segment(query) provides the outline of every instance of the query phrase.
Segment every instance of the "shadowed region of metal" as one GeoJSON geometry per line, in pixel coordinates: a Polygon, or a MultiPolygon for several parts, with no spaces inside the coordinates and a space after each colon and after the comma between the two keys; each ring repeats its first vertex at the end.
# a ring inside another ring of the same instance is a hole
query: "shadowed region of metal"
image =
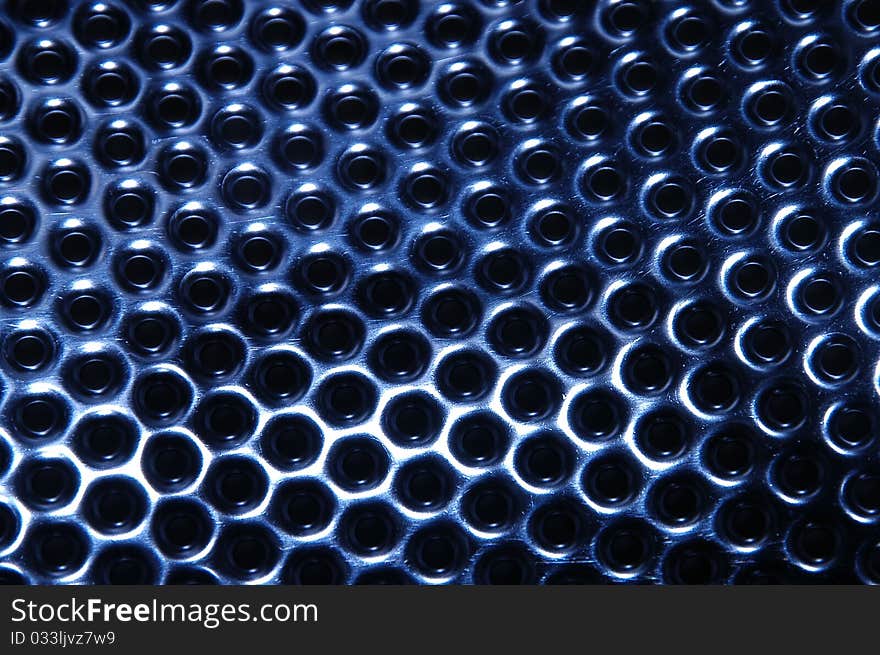
{"type": "Polygon", "coordinates": [[[0,577],[12,583],[633,583],[880,582],[880,276],[880,182],[880,0],[157,0],[8,0],[0,14],[0,577]]]}

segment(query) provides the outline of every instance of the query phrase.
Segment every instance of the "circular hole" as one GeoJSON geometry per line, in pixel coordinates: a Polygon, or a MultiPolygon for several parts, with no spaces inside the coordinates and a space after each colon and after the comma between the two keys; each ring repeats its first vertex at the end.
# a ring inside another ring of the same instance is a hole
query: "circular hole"
{"type": "Polygon", "coordinates": [[[487,84],[480,73],[483,71],[463,71],[454,74],[447,78],[446,83],[446,91],[450,99],[456,104],[463,106],[469,106],[480,100],[486,90],[487,84]]]}
{"type": "Polygon", "coordinates": [[[497,368],[492,360],[480,351],[471,351],[467,350],[456,352],[441,360],[436,373],[438,388],[445,397],[459,401],[472,402],[483,398],[493,388],[497,373],[497,368]]]}
{"type": "Polygon", "coordinates": [[[724,86],[717,78],[704,74],[693,79],[690,83],[685,85],[685,99],[692,109],[703,112],[711,111],[720,105],[724,97],[724,86]]]}
{"type": "Polygon", "coordinates": [[[710,365],[697,373],[692,380],[692,385],[695,403],[699,409],[708,413],[722,413],[732,410],[740,399],[740,384],[733,372],[720,365],[710,365]]]}
{"type": "MultiPolygon", "coordinates": [[[[280,351],[271,351],[257,360],[253,367],[251,377],[257,394],[266,404],[293,403],[300,399],[309,388],[312,378],[311,368],[302,357],[292,352],[280,351]]],[[[230,369],[230,375],[234,373],[234,369],[230,369]]]]}
{"type": "Polygon", "coordinates": [[[3,245],[13,246],[27,241],[32,236],[36,226],[36,217],[32,208],[14,199],[10,198],[0,209],[0,238],[4,242],[3,245]]]}
{"type": "Polygon", "coordinates": [[[839,536],[833,527],[812,522],[808,522],[795,528],[790,536],[795,555],[805,563],[815,567],[823,567],[827,565],[834,559],[839,543],[839,536]]]}
{"type": "Polygon", "coordinates": [[[377,66],[380,76],[388,86],[392,86],[403,89],[421,85],[428,76],[430,69],[430,63],[426,56],[417,48],[410,46],[393,46],[380,56],[377,62],[377,66]]]}
{"type": "Polygon", "coordinates": [[[166,492],[174,492],[187,488],[195,481],[201,470],[202,456],[195,444],[187,437],[170,433],[160,434],[149,440],[142,454],[142,467],[146,478],[156,490],[166,492]]]}
{"type": "Polygon", "coordinates": [[[854,341],[844,336],[832,336],[819,346],[813,355],[814,364],[823,378],[833,382],[848,379],[854,375],[858,367],[858,349],[854,341]]]}
{"type": "Polygon", "coordinates": [[[560,245],[571,241],[576,231],[576,226],[572,217],[568,211],[560,209],[553,209],[542,213],[538,216],[535,222],[535,230],[538,236],[548,245],[560,245]]]}
{"type": "Polygon", "coordinates": [[[25,332],[13,333],[7,336],[4,345],[4,351],[7,361],[17,369],[25,371],[37,371],[50,363],[54,357],[56,348],[54,339],[49,333],[38,330],[25,332]]]}
{"type": "Polygon", "coordinates": [[[223,185],[224,195],[228,205],[236,209],[254,209],[262,206],[268,201],[270,181],[267,175],[264,171],[257,169],[250,171],[244,169],[234,170],[224,176],[223,185]]]}
{"type": "Polygon", "coordinates": [[[548,182],[558,175],[560,164],[558,156],[556,152],[545,149],[537,149],[525,153],[520,158],[523,171],[529,182],[539,184],[543,184],[548,182]]]}
{"type": "Polygon", "coordinates": [[[153,516],[151,529],[158,546],[163,553],[173,558],[185,557],[203,550],[207,545],[213,531],[210,517],[201,504],[190,500],[167,501],[158,507],[153,516]]]}
{"type": "Polygon", "coordinates": [[[332,197],[323,193],[303,192],[291,194],[286,203],[286,215],[295,227],[307,232],[326,229],[332,224],[336,213],[336,204],[332,197]]]}
{"type": "Polygon", "coordinates": [[[846,405],[837,409],[832,416],[828,424],[829,436],[834,444],[841,450],[848,451],[861,449],[869,445],[873,440],[874,422],[869,412],[859,406],[850,406],[846,405]]]}
{"type": "Polygon", "coordinates": [[[588,441],[605,441],[618,434],[626,420],[627,414],[625,407],[617,396],[601,391],[588,391],[574,398],[569,410],[569,422],[578,437],[588,441]]]}
{"type": "Polygon", "coordinates": [[[218,510],[227,514],[237,514],[246,513],[260,504],[268,491],[269,481],[261,466],[251,459],[239,456],[229,456],[214,461],[207,472],[203,486],[206,497],[218,510]]]}
{"type": "Polygon", "coordinates": [[[23,502],[33,508],[43,511],[57,509],[66,505],[74,498],[80,485],[79,473],[67,461],[59,459],[36,459],[19,468],[16,481],[18,491],[23,502]]]}
{"type": "Polygon", "coordinates": [[[635,62],[627,67],[623,75],[624,84],[630,92],[639,95],[647,93],[653,89],[658,81],[658,72],[654,64],[647,62],[635,62]]]}
{"type": "Polygon", "coordinates": [[[212,85],[233,89],[243,86],[249,81],[253,70],[253,65],[248,55],[241,51],[226,46],[222,46],[210,54],[204,62],[202,68],[205,79],[212,85]]]}
{"type": "Polygon", "coordinates": [[[625,182],[624,178],[620,172],[611,166],[600,166],[588,174],[587,181],[587,189],[598,199],[604,201],[610,200],[621,194],[623,190],[625,182]]]}
{"type": "Polygon", "coordinates": [[[414,292],[410,279],[401,273],[392,272],[388,273],[380,273],[366,278],[359,287],[359,300],[365,311],[371,315],[387,317],[401,315],[410,308],[414,299],[414,292]]]}
{"type": "Polygon", "coordinates": [[[738,38],[737,51],[743,63],[750,65],[758,65],[768,58],[772,51],[773,47],[773,42],[769,34],[759,29],[751,29],[743,34],[738,38]]]}
{"type": "Polygon", "coordinates": [[[784,240],[793,250],[800,251],[813,249],[817,247],[824,241],[825,233],[824,225],[815,217],[808,214],[799,214],[786,223],[784,230],[784,240]]]}
{"type": "Polygon", "coordinates": [[[332,519],[336,506],[335,500],[330,490],[321,483],[316,481],[307,480],[301,482],[293,481],[283,484],[274,494],[271,511],[280,525],[286,532],[298,536],[307,536],[321,532],[327,527],[332,519]]]}
{"type": "Polygon", "coordinates": [[[396,226],[392,221],[385,217],[381,216],[367,216],[358,222],[356,226],[356,232],[358,241],[369,249],[380,250],[386,249],[396,241],[396,226]]]}
{"type": "Polygon", "coordinates": [[[538,508],[531,516],[529,528],[538,544],[544,549],[556,552],[566,552],[576,548],[584,530],[583,520],[574,505],[565,501],[555,501],[538,508]]]}
{"type": "Polygon", "coordinates": [[[608,348],[602,335],[588,327],[576,327],[566,332],[558,341],[555,348],[554,357],[558,366],[565,372],[571,375],[591,375],[597,373],[603,368],[607,360],[608,348]]]}
{"type": "Polygon", "coordinates": [[[310,585],[338,585],[345,584],[348,576],[348,567],[337,552],[328,548],[318,547],[300,549],[290,556],[282,572],[282,580],[287,584],[310,585]]]}
{"type": "Polygon", "coordinates": [[[591,500],[604,507],[616,508],[626,505],[635,498],[641,487],[640,471],[627,458],[617,455],[607,455],[591,461],[584,471],[582,482],[584,489],[591,500]]]}
{"type": "Polygon", "coordinates": [[[727,233],[731,235],[738,235],[750,232],[757,224],[759,219],[757,211],[750,199],[736,197],[727,201],[719,208],[718,215],[718,221],[721,228],[727,233]]]}
{"type": "Polygon", "coordinates": [[[609,312],[615,324],[622,329],[643,329],[653,324],[657,317],[658,311],[655,295],[651,289],[642,285],[634,284],[620,289],[614,293],[610,301],[609,312]]]}
{"type": "Polygon", "coordinates": [[[479,282],[489,291],[495,293],[512,293],[522,288],[526,282],[530,274],[527,264],[518,252],[508,249],[503,249],[490,254],[483,258],[478,267],[479,282]]]}
{"type": "Polygon", "coordinates": [[[678,217],[688,212],[691,204],[691,195],[688,189],[676,182],[665,182],[654,189],[652,196],[653,202],[663,216],[673,218],[678,217]]]}
{"type": "Polygon", "coordinates": [[[274,234],[269,233],[265,234],[254,234],[241,239],[238,251],[241,261],[251,272],[264,272],[273,269],[280,259],[283,247],[278,238],[274,234]]]}
{"type": "Polygon", "coordinates": [[[220,535],[217,545],[217,550],[223,559],[222,561],[229,574],[237,578],[245,580],[253,579],[264,575],[274,567],[279,557],[280,551],[276,538],[272,532],[258,524],[245,523],[227,526],[220,535]]]}
{"type": "Polygon", "coordinates": [[[589,74],[595,62],[595,56],[588,46],[575,43],[564,48],[556,54],[554,61],[558,70],[564,75],[575,80],[580,79],[589,74]]]}
{"type": "Polygon", "coordinates": [[[696,48],[702,44],[706,38],[707,26],[703,19],[697,16],[686,16],[676,22],[673,29],[674,39],[679,45],[688,50],[696,48]]]}
{"type": "Polygon", "coordinates": [[[843,105],[835,105],[825,109],[820,116],[820,126],[823,133],[832,139],[841,139],[857,131],[859,121],[858,116],[850,108],[843,105]]]}
{"type": "Polygon", "coordinates": [[[437,337],[458,338],[468,335],[476,326],[481,316],[481,306],[477,298],[471,293],[462,289],[452,288],[445,290],[439,291],[427,299],[422,310],[422,319],[426,327],[437,337]]]}
{"type": "Polygon", "coordinates": [[[17,405],[14,418],[16,425],[28,436],[32,438],[50,438],[63,427],[67,419],[67,410],[60,399],[51,395],[43,396],[27,396],[21,399],[17,405]]]}
{"type": "Polygon", "coordinates": [[[773,281],[772,271],[767,266],[760,262],[750,261],[739,266],[736,270],[733,276],[734,289],[741,295],[747,297],[756,297],[765,295],[772,285],[773,281]]]}
{"type": "Polygon", "coordinates": [[[607,111],[601,107],[593,105],[587,105],[575,109],[569,116],[568,121],[569,131],[578,137],[591,140],[598,139],[601,135],[607,131],[610,121],[607,111]]]}
{"type": "Polygon", "coordinates": [[[435,132],[435,126],[433,120],[429,117],[417,114],[412,114],[400,118],[396,125],[397,138],[405,144],[411,147],[417,148],[428,144],[433,137],[435,132]]]}
{"type": "Polygon", "coordinates": [[[510,416],[517,420],[526,422],[535,421],[541,421],[556,413],[562,400],[562,393],[558,381],[548,372],[538,369],[528,369],[514,375],[506,382],[502,391],[502,402],[510,416]]]}
{"type": "Polygon", "coordinates": [[[757,409],[759,418],[772,429],[778,432],[788,432],[798,429],[806,419],[808,407],[806,399],[798,388],[788,385],[772,386],[759,395],[757,409]]]}
{"type": "Polygon", "coordinates": [[[423,528],[412,536],[407,545],[408,558],[422,575],[433,577],[446,577],[454,575],[464,564],[470,549],[467,540],[458,527],[450,524],[438,523],[423,528]]]}
{"type": "Polygon", "coordinates": [[[454,494],[454,482],[453,475],[442,461],[431,457],[415,460],[401,468],[395,479],[395,488],[403,503],[411,510],[425,512],[439,510],[448,504],[454,494]]]}
{"type": "Polygon", "coordinates": [[[529,553],[522,548],[516,547],[498,547],[484,554],[475,564],[474,575],[474,584],[509,585],[518,585],[534,583],[534,572],[529,553]]]}
{"type": "Polygon", "coordinates": [[[805,452],[792,452],[780,456],[776,461],[774,470],[776,482],[784,493],[794,498],[805,498],[813,495],[820,489],[824,475],[823,467],[815,457],[805,452]]]}
{"type": "Polygon", "coordinates": [[[824,77],[832,73],[837,66],[839,58],[836,48],[830,44],[824,43],[816,43],[809,47],[803,55],[803,65],[809,73],[816,77],[824,77]]]}
{"type": "Polygon", "coordinates": [[[497,146],[494,136],[488,133],[480,132],[472,132],[457,136],[454,145],[459,157],[471,165],[480,166],[489,162],[496,154],[497,146]]]}
{"type": "Polygon", "coordinates": [[[683,456],[691,442],[690,430],[681,417],[677,414],[670,411],[660,410],[643,418],[636,431],[636,444],[643,453],[655,461],[671,461],[683,456]]]}
{"type": "Polygon", "coordinates": [[[369,379],[357,373],[343,373],[327,377],[318,390],[318,400],[319,410],[326,421],[336,425],[349,425],[363,422],[374,412],[377,400],[377,392],[375,387],[369,379]]]}
{"type": "Polygon", "coordinates": [[[600,535],[598,544],[600,557],[610,570],[627,575],[635,575],[646,566],[653,555],[653,540],[651,530],[643,523],[626,521],[606,528],[600,535]]]}
{"type": "Polygon", "coordinates": [[[22,307],[30,306],[38,302],[44,290],[44,285],[43,281],[36,271],[22,270],[7,271],[3,278],[2,287],[3,297],[7,304],[22,307]]]}
{"type": "Polygon", "coordinates": [[[507,429],[494,414],[475,413],[464,416],[455,423],[450,431],[449,438],[450,449],[454,457],[463,464],[467,466],[480,467],[492,466],[501,460],[506,452],[509,445],[509,437],[507,429]]]}
{"type": "Polygon", "coordinates": [[[603,235],[601,241],[601,254],[612,263],[628,263],[637,258],[641,248],[640,239],[639,235],[631,228],[627,227],[617,227],[606,231],[603,235]]]}
{"type": "Polygon", "coordinates": [[[855,256],[856,261],[860,264],[867,267],[876,266],[880,261],[880,230],[872,229],[863,229],[855,238],[852,247],[852,252],[855,256]]]}
{"type": "Polygon", "coordinates": [[[439,434],[443,420],[443,412],[439,404],[430,396],[419,393],[405,393],[395,398],[385,407],[382,417],[382,426],[387,436],[397,445],[409,447],[423,446],[435,441],[439,434]]]}
{"type": "Polygon", "coordinates": [[[514,462],[517,473],[528,483],[534,486],[549,488],[559,486],[570,476],[573,456],[568,446],[562,440],[550,435],[541,435],[524,440],[515,453],[514,462]]]}
{"type": "Polygon", "coordinates": [[[297,470],[308,466],[316,460],[320,451],[323,441],[319,428],[309,419],[303,416],[295,415],[283,415],[272,419],[263,430],[260,441],[262,453],[272,465],[281,470],[288,471],[297,470]]]}
{"type": "Polygon", "coordinates": [[[572,311],[582,309],[590,303],[593,298],[593,289],[587,271],[572,266],[558,269],[549,274],[541,286],[542,298],[546,304],[557,310],[566,311],[572,311]]]}
{"type": "Polygon", "coordinates": [[[514,308],[503,312],[494,318],[487,331],[487,335],[495,350],[501,354],[510,357],[529,357],[536,353],[543,345],[546,339],[547,331],[543,316],[528,308],[514,308]]]}
{"type": "Polygon", "coordinates": [[[31,529],[26,541],[33,563],[38,570],[50,576],[57,577],[67,575],[81,568],[85,562],[88,550],[88,542],[87,538],[80,528],[70,523],[48,522],[31,529]]]}
{"type": "Polygon", "coordinates": [[[729,539],[736,545],[748,547],[753,547],[762,543],[768,537],[771,527],[771,516],[767,508],[750,499],[736,499],[725,504],[722,508],[720,516],[722,525],[729,539]]]}
{"type": "Polygon", "coordinates": [[[740,154],[739,148],[731,138],[725,137],[715,137],[710,140],[706,146],[704,152],[705,159],[709,166],[717,172],[723,172],[732,168],[737,164],[740,154]]]}
{"type": "Polygon", "coordinates": [[[81,356],[74,359],[68,364],[64,375],[66,384],[70,387],[72,392],[79,395],[81,399],[88,401],[90,397],[109,397],[115,395],[126,380],[127,373],[120,362],[115,358],[119,356],[111,351],[81,356]]]}
{"type": "Polygon", "coordinates": [[[346,162],[344,170],[346,176],[356,187],[363,188],[368,188],[374,186],[380,182],[384,176],[382,169],[382,163],[376,156],[370,155],[363,155],[354,157],[346,162]]]}
{"type": "Polygon", "coordinates": [[[629,35],[640,28],[645,18],[642,7],[637,2],[622,2],[613,6],[605,16],[609,26],[622,35],[629,35]]]}
{"type": "Polygon", "coordinates": [[[759,365],[773,365],[781,363],[790,355],[792,348],[791,337],[788,330],[784,325],[773,322],[757,323],[750,327],[744,335],[745,355],[759,365]]]}
{"type": "Polygon", "coordinates": [[[246,441],[253,433],[257,423],[256,408],[247,398],[236,393],[223,391],[211,394],[204,397],[195,408],[194,421],[201,439],[213,447],[223,449],[232,448],[246,441]]]}
{"type": "Polygon", "coordinates": [[[811,313],[818,315],[826,315],[832,313],[838,306],[840,301],[838,285],[831,279],[820,275],[807,280],[800,289],[800,297],[806,310],[811,313]]]}
{"type": "Polygon", "coordinates": [[[805,163],[799,155],[795,153],[783,153],[773,158],[770,167],[770,172],[774,181],[783,186],[790,186],[795,184],[804,176],[806,169],[805,163]]]}
{"type": "Polygon", "coordinates": [[[87,491],[84,500],[84,506],[87,519],[93,528],[104,534],[115,534],[127,532],[137,527],[145,519],[147,508],[147,499],[144,491],[134,480],[121,477],[111,477],[102,479],[92,484],[87,491]]]}
{"type": "Polygon", "coordinates": [[[790,106],[788,97],[783,92],[771,89],[760,94],[755,101],[754,106],[754,111],[758,118],[766,124],[771,125],[778,123],[787,115],[790,106]]]}
{"type": "Polygon", "coordinates": [[[90,262],[94,257],[96,251],[99,247],[92,235],[86,232],[75,231],[66,233],[62,236],[58,247],[59,253],[64,262],[70,265],[77,266],[81,266],[90,262]]]}
{"type": "Polygon", "coordinates": [[[76,427],[73,434],[74,451],[79,458],[91,466],[98,468],[109,468],[128,461],[134,453],[137,437],[133,423],[118,414],[98,415],[84,418],[76,427]]]}
{"type": "Polygon", "coordinates": [[[682,544],[671,551],[664,562],[666,580],[673,584],[720,584],[727,575],[727,558],[714,543],[701,540],[682,544]]]}
{"type": "Polygon", "coordinates": [[[447,183],[445,177],[438,171],[428,172],[429,173],[416,174],[409,177],[406,183],[406,193],[411,203],[418,207],[425,208],[431,208],[445,202],[447,193],[447,183]]]}
{"type": "Polygon", "coordinates": [[[332,448],[328,456],[328,472],[335,483],[347,491],[361,491],[373,488],[380,484],[388,474],[390,463],[388,454],[378,441],[367,437],[354,437],[337,442],[332,448]]]}
{"type": "Polygon", "coordinates": [[[636,394],[645,395],[651,395],[662,393],[671,383],[673,374],[671,362],[664,352],[658,347],[651,345],[638,347],[629,353],[624,363],[623,377],[628,388],[636,394]]]}
{"type": "Polygon", "coordinates": [[[687,477],[672,477],[667,479],[662,478],[656,482],[650,492],[653,508],[661,522],[669,526],[683,526],[695,524],[700,518],[704,509],[703,505],[705,501],[703,493],[697,482],[687,477]]]}
{"type": "Polygon", "coordinates": [[[391,381],[411,381],[416,379],[424,373],[430,361],[431,348],[426,339],[417,333],[405,331],[397,331],[381,336],[371,349],[370,356],[371,367],[381,378],[391,381]]]}
{"type": "Polygon", "coordinates": [[[134,401],[135,409],[140,418],[150,424],[169,423],[175,421],[187,410],[192,399],[192,390],[184,379],[175,372],[161,370],[148,373],[137,379],[134,384],[134,401]]]}
{"type": "Polygon", "coordinates": [[[542,96],[537,91],[526,89],[515,93],[508,100],[509,110],[513,117],[523,122],[529,122],[538,118],[544,110],[544,102],[542,96]]]}
{"type": "Polygon", "coordinates": [[[173,315],[156,312],[138,312],[131,315],[123,325],[123,329],[126,341],[134,353],[147,357],[158,356],[168,351],[176,342],[181,328],[173,315]]]}
{"type": "Polygon", "coordinates": [[[849,505],[856,513],[865,518],[875,519],[880,512],[880,479],[877,475],[866,473],[860,473],[850,477],[844,482],[843,495],[849,505]]]}
{"type": "Polygon", "coordinates": [[[854,164],[841,171],[835,178],[837,192],[846,202],[862,202],[875,192],[875,179],[872,173],[866,168],[862,167],[857,164],[854,164]]]}
{"type": "Polygon", "coordinates": [[[652,155],[660,155],[667,151],[672,145],[675,134],[669,126],[661,122],[653,122],[646,125],[640,129],[638,136],[639,143],[643,150],[652,155]]]}
{"type": "Polygon", "coordinates": [[[722,318],[718,310],[711,304],[698,302],[686,308],[677,315],[673,327],[674,332],[681,342],[691,347],[707,347],[715,344],[720,340],[724,327],[722,318]]]}
{"type": "Polygon", "coordinates": [[[532,39],[526,32],[514,29],[502,34],[497,40],[497,49],[502,58],[510,62],[516,62],[526,57],[532,48],[532,39]]]}
{"type": "Polygon", "coordinates": [[[389,508],[383,504],[371,503],[362,505],[350,507],[341,518],[341,528],[344,533],[347,548],[358,554],[370,556],[383,554],[394,547],[399,537],[399,531],[395,516],[389,508]]]}
{"type": "Polygon", "coordinates": [[[727,480],[734,480],[741,479],[752,471],[755,464],[755,449],[750,439],[744,434],[730,434],[722,433],[709,438],[704,448],[704,460],[709,471],[717,477],[727,480]]]}
{"type": "Polygon", "coordinates": [[[316,83],[311,74],[306,70],[290,66],[281,66],[267,76],[263,83],[264,94],[271,103],[283,109],[297,109],[307,106],[314,99],[316,92],[316,83]]]}

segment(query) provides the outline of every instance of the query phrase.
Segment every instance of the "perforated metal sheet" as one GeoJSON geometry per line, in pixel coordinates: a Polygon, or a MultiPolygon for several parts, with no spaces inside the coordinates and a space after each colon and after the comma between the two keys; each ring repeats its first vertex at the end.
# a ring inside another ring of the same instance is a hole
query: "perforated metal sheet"
{"type": "Polygon", "coordinates": [[[877,219],[880,77],[880,4],[876,0],[674,1],[616,0],[373,0],[86,2],[9,0],[0,18],[0,204],[2,403],[0,426],[0,578],[11,583],[196,583],[875,582],[880,580],[880,479],[877,468],[880,224],[877,219]]]}

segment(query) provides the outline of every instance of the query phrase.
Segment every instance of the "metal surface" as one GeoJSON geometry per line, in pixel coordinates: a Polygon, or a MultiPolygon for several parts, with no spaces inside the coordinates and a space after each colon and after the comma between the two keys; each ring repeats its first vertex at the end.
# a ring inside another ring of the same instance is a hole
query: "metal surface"
{"type": "Polygon", "coordinates": [[[880,582],[880,480],[877,463],[880,224],[875,221],[880,140],[880,7],[874,0],[720,0],[688,3],[616,0],[306,0],[277,4],[242,0],[87,2],[10,0],[0,22],[0,223],[3,361],[0,448],[0,572],[4,580],[38,583],[283,582],[880,582]]]}

